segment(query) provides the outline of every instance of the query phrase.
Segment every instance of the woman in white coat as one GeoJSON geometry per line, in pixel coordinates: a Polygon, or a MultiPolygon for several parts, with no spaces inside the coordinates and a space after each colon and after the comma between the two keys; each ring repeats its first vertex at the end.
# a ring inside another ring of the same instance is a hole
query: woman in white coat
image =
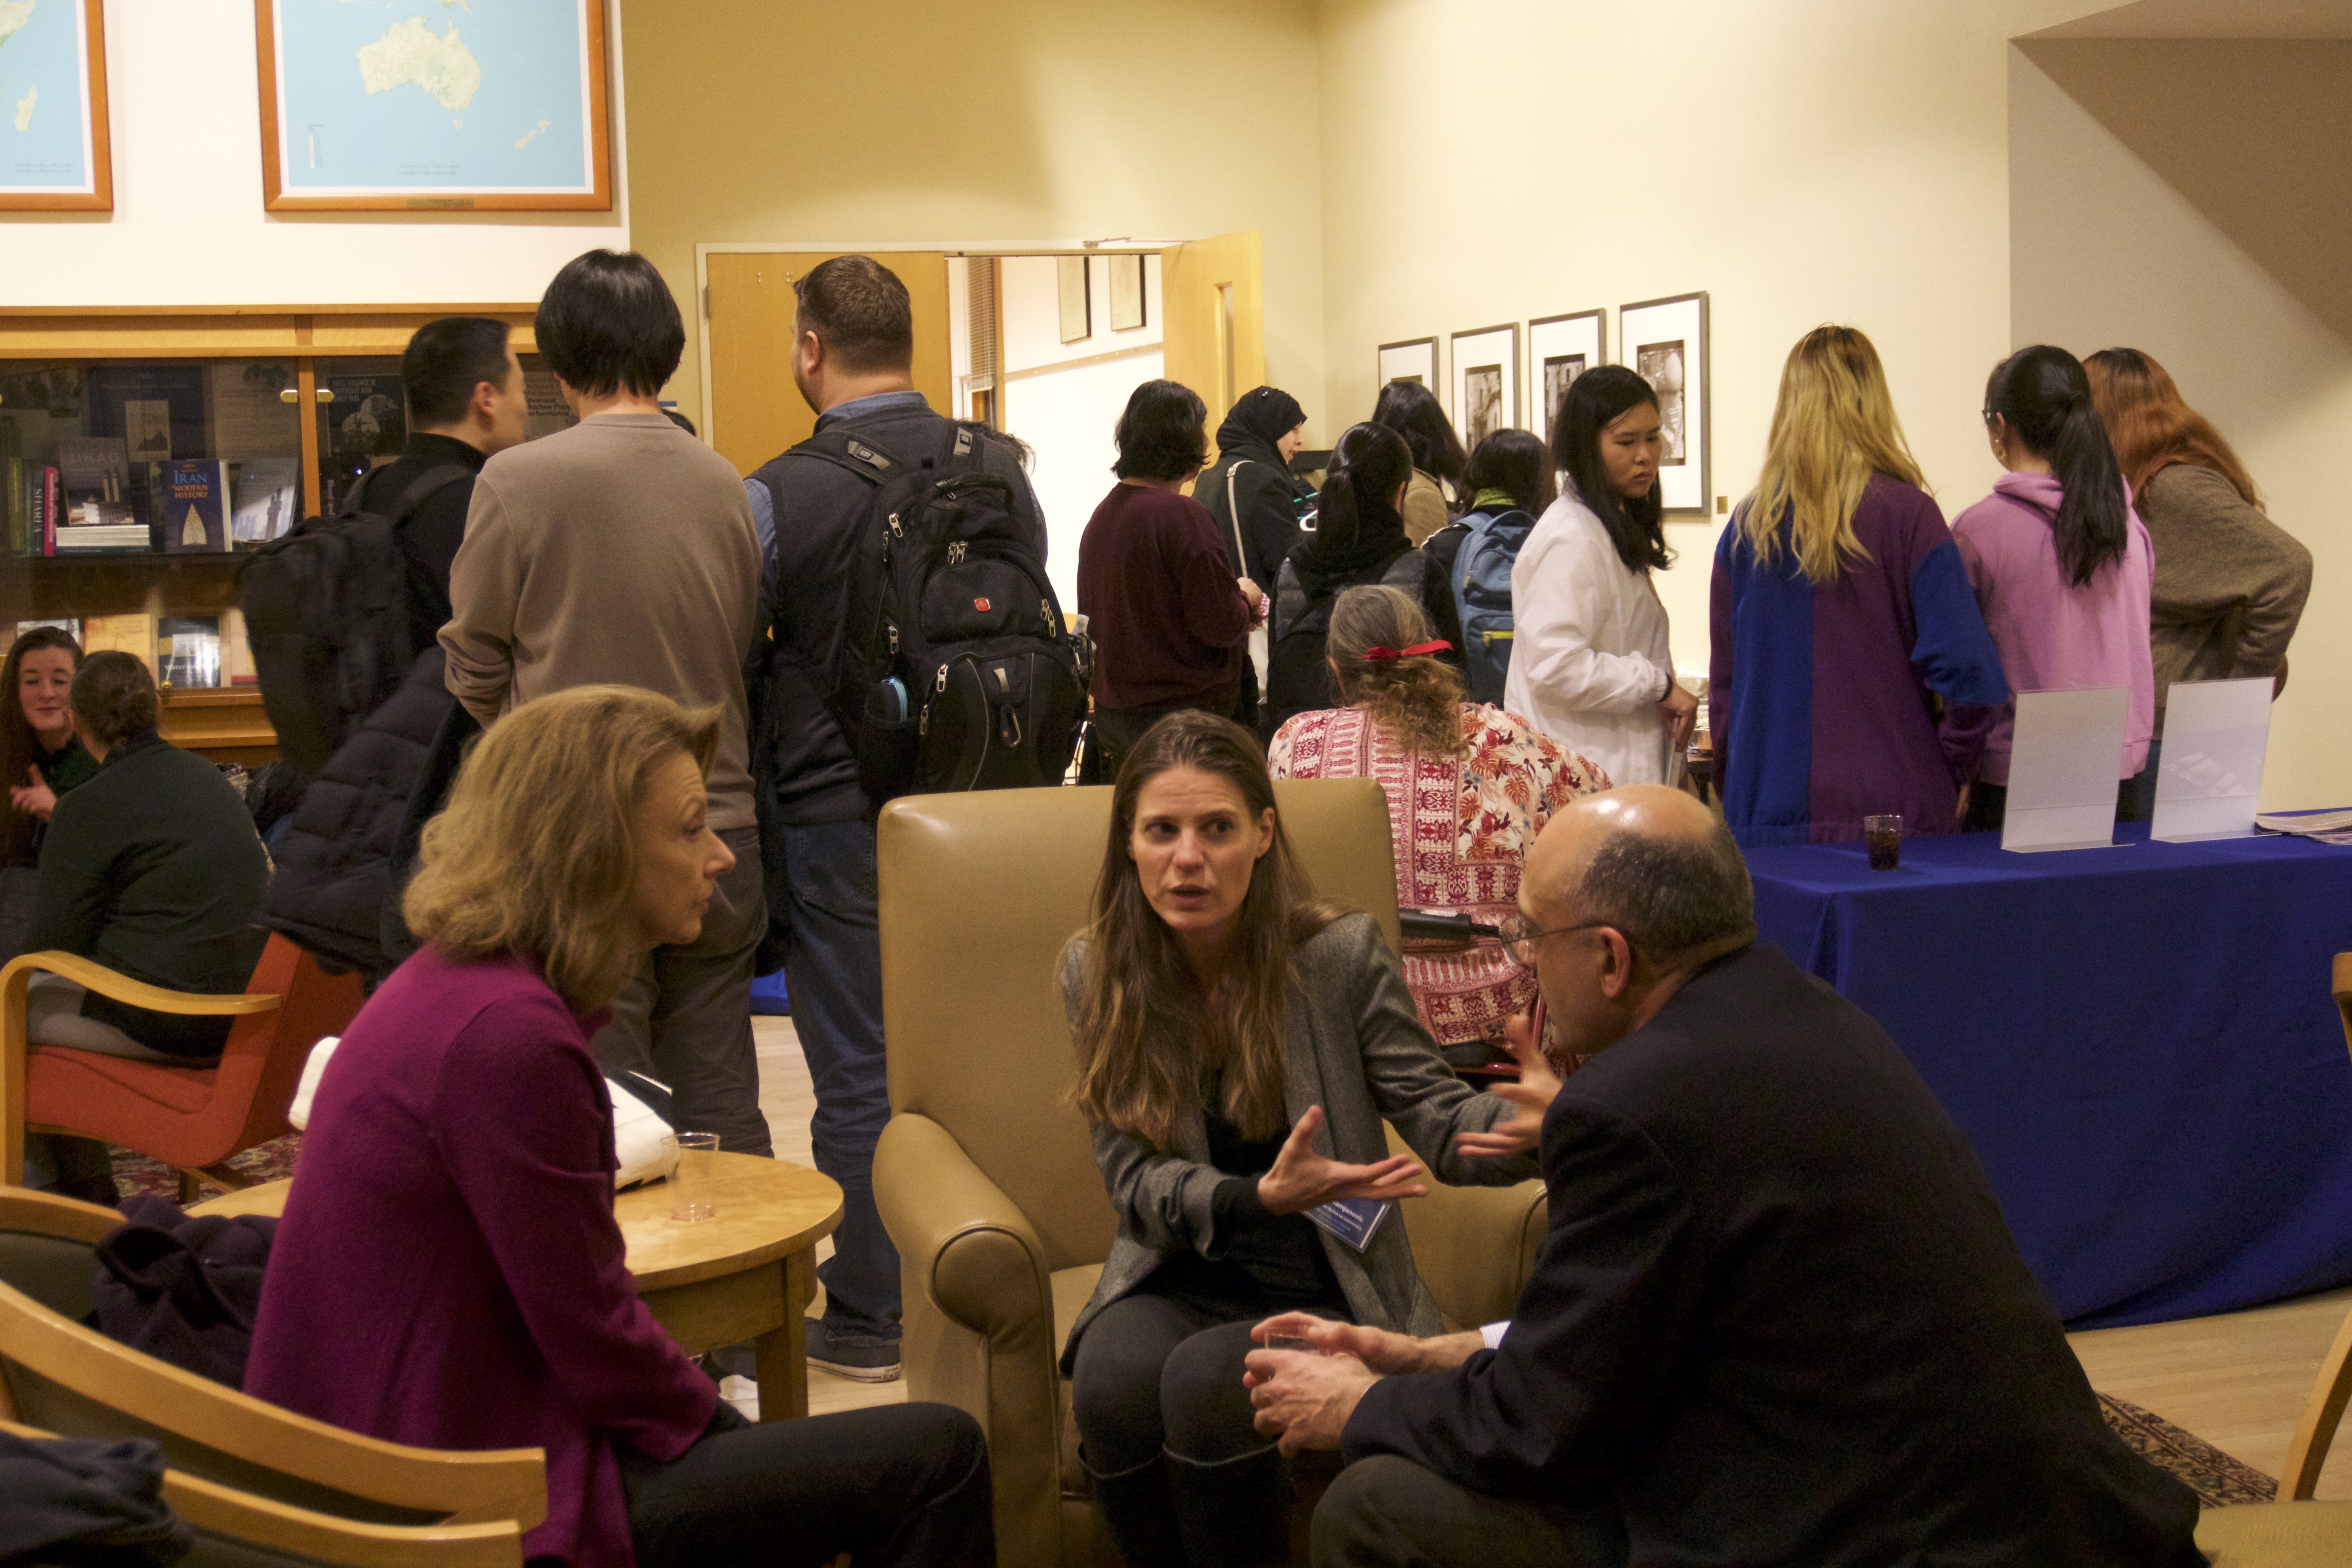
{"type": "Polygon", "coordinates": [[[1571,384],[1554,426],[1553,456],[1568,481],[1526,540],[1512,572],[1515,635],[1503,705],[1564,746],[1601,765],[1616,784],[1673,782],[1672,758],[1688,734],[1697,701],[1674,681],[1667,617],[1650,576],[1675,558],[1664,542],[1657,475],[1662,449],[1660,412],[1654,390],[1633,370],[1608,364],[1585,373],[1571,384]]]}

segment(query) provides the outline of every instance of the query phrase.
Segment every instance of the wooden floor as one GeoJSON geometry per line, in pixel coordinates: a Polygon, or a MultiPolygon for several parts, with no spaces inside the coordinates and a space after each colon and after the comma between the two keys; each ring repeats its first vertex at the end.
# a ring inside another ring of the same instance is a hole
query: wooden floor
{"type": "MultiPolygon", "coordinates": [[[[2267,1474],[2276,1476],[2321,1361],[2352,1306],[2352,1289],[2237,1313],[2148,1326],[2086,1331],[2069,1338],[2094,1387],[2148,1409],[2267,1474]]],[[[809,1119],[814,1109],[813,1089],[790,1019],[755,1018],[762,1100],[780,1157],[810,1163],[809,1119]]],[[[810,1409],[818,1413],[905,1400],[904,1381],[875,1385],[852,1382],[811,1370],[810,1409]]],[[[2321,1499],[2352,1500],[2352,1433],[2347,1433],[2317,1490],[2321,1499]]],[[[750,1396],[751,1385],[730,1379],[730,1397],[750,1396]]]]}

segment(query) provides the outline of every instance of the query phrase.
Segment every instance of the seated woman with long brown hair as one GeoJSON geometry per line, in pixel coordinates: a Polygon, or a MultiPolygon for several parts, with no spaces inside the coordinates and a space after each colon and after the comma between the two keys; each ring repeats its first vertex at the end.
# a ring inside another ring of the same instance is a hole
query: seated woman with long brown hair
{"type": "MultiPolygon", "coordinates": [[[[1486,924],[1515,918],[1521,864],[1546,821],[1571,799],[1610,788],[1606,773],[1500,708],[1465,700],[1464,675],[1434,656],[1443,650],[1423,608],[1395,588],[1367,586],[1349,589],[1334,604],[1328,644],[1330,669],[1344,706],[1297,715],[1281,726],[1268,751],[1274,778],[1370,777],[1381,783],[1387,796],[1400,901],[1423,910],[1464,912],[1486,924]]],[[[1486,1058],[1480,1043],[1502,1047],[1505,1021],[1534,1005],[1535,974],[1511,962],[1498,942],[1406,952],[1402,971],[1421,1023],[1443,1048],[1469,1047],[1465,1065],[1486,1058]]]]}
{"type": "Polygon", "coordinates": [[[1286,1561],[1291,1488],[1286,1461],[1255,1426],[1241,1376],[1254,1323],[1296,1310],[1409,1332],[1440,1322],[1391,1201],[1425,1193],[1414,1158],[1387,1152],[1383,1118],[1444,1182],[1499,1185],[1531,1176],[1535,1118],[1454,1078],[1418,1024],[1395,957],[1374,921],[1316,900],[1291,856],[1255,737],[1229,721],[1190,710],[1160,721],[1121,765],[1091,922],[1066,951],[1061,982],[1081,1068],[1076,1090],[1118,1221],[1118,1236],[1064,1354],[1084,1457],[1109,1535],[1135,1568],[1286,1561]]]}
{"type": "Polygon", "coordinates": [[[692,942],[732,855],[708,825],[705,784],[722,715],[635,688],[588,685],[520,705],[493,725],[463,766],[446,811],[428,825],[403,913],[425,947],[394,971],[350,1026],[321,1081],[265,1281],[245,1387],[257,1396],[376,1437],[439,1448],[544,1448],[548,1516],[522,1539],[528,1558],[602,1568],[772,1563],[986,1564],[993,1562],[989,1470],[980,1429],[961,1411],[910,1404],[748,1427],[637,1298],[613,1211],[612,1103],[587,1041],[631,971],[656,944],[692,942]]]}

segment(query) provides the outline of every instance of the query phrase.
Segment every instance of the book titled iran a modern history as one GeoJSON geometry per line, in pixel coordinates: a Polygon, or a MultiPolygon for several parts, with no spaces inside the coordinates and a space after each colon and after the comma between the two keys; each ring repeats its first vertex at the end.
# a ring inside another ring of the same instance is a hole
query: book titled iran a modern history
{"type": "Polygon", "coordinates": [[[156,498],[161,548],[167,552],[225,552],[231,548],[230,528],[231,500],[228,464],[212,459],[176,459],[158,466],[151,487],[156,498]]]}

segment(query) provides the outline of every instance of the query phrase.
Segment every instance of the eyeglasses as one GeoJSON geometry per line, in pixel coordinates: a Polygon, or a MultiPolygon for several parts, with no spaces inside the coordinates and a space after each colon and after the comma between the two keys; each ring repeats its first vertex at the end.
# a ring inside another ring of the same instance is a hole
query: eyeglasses
{"type": "Polygon", "coordinates": [[[1522,969],[1533,969],[1535,944],[1548,937],[1602,927],[1612,926],[1612,922],[1598,920],[1589,921],[1567,927],[1540,931],[1528,930],[1528,923],[1523,916],[1515,913],[1505,918],[1496,927],[1507,956],[1522,969]]]}

